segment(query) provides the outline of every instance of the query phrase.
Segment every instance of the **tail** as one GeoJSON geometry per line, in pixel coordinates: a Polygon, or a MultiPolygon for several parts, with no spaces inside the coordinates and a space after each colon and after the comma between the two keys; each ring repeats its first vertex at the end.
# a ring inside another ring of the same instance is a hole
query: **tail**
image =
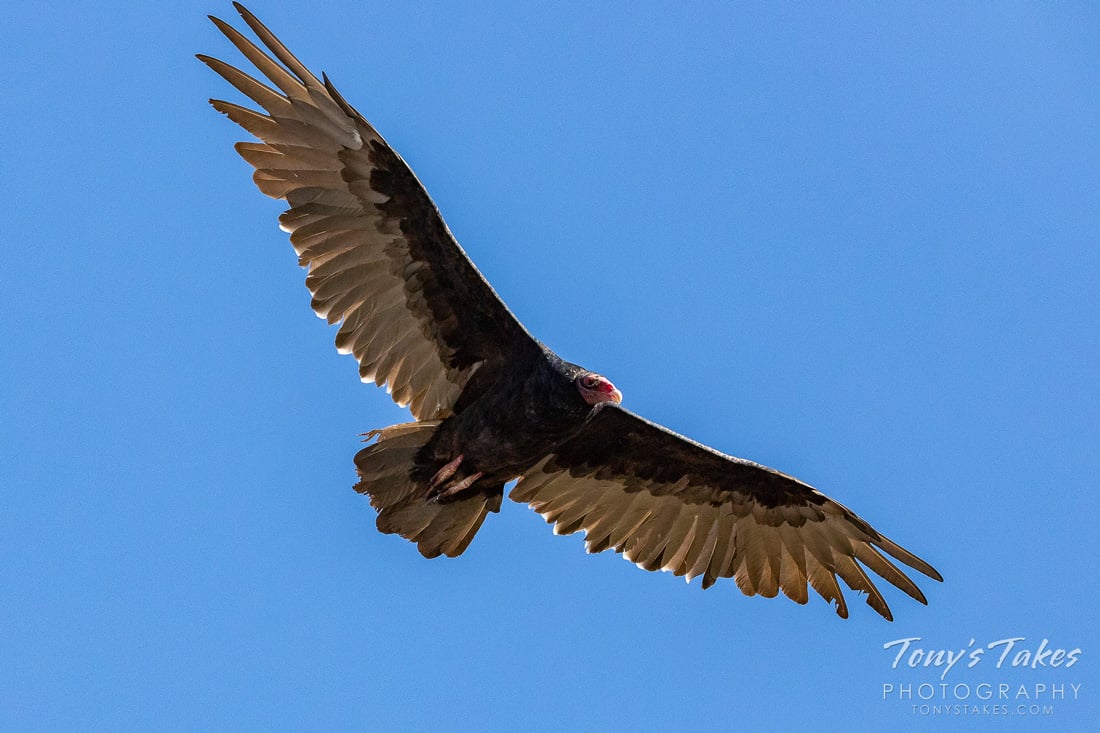
{"type": "Polygon", "coordinates": [[[360,479],[354,490],[369,495],[371,505],[378,511],[377,528],[384,533],[395,533],[418,544],[419,551],[428,559],[444,554],[452,558],[462,554],[480,528],[487,513],[499,511],[503,493],[493,495],[477,494],[439,502],[429,500],[428,485],[411,477],[417,453],[430,439],[440,421],[424,421],[397,425],[367,433],[368,438],[377,437],[377,442],[361,450],[354,458],[360,479]]]}

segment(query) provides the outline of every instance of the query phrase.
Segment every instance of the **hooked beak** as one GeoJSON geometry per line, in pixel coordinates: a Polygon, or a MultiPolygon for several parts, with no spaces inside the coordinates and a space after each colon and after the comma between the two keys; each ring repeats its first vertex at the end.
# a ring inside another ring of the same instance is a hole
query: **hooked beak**
{"type": "Polygon", "coordinates": [[[584,385],[583,380],[577,380],[576,386],[582,397],[589,405],[594,406],[609,402],[620,404],[622,400],[622,394],[608,379],[595,375],[599,382],[589,387],[584,385]]]}

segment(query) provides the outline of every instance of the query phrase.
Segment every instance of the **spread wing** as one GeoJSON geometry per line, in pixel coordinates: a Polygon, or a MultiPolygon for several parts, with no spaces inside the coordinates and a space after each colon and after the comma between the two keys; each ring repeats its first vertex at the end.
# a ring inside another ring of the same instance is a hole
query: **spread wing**
{"type": "Polygon", "coordinates": [[[529,504],[563,535],[584,529],[589,553],[612,548],[643,569],[672,571],[676,576],[703,576],[703,589],[722,577],[733,577],[745,595],[777,596],[778,590],[802,605],[807,602],[807,582],[845,618],[849,613],[837,577],[854,590],[868,594],[867,603],[889,621],[892,613],[864,566],[920,602],[927,603],[920,589],[886,555],[937,580],[943,579],[934,568],[880,534],[850,510],[798,480],[752,462],[723,455],[616,406],[605,404],[580,433],[528,471],[509,495],[513,500],[529,504]]]}
{"type": "Polygon", "coordinates": [[[271,54],[264,52],[224,21],[210,18],[274,88],[217,59],[199,54],[200,59],[263,109],[263,113],[224,101],[211,100],[212,105],[262,141],[237,143],[237,152],[256,169],[253,179],[264,194],[287,201],[290,208],[279,218],[305,268],[314,311],[331,324],[341,323],[335,339],[339,351],[355,355],[362,380],[386,386],[398,404],[408,404],[417,420],[447,417],[475,371],[484,376],[538,347],[457,244],[426,191],[404,161],[360,114],[345,102],[326,77],[319,81],[271,32],[238,3],[234,5],[271,54]]]}

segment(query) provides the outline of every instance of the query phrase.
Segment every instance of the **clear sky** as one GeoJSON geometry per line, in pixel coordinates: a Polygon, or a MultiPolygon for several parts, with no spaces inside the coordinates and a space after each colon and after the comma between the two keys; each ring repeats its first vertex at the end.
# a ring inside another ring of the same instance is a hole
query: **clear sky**
{"type": "Polygon", "coordinates": [[[558,537],[527,507],[508,503],[459,559],[424,560],[407,541],[377,533],[369,503],[351,490],[359,433],[408,419],[332,348],[333,330],[314,317],[275,203],[259,194],[230,145],[244,135],[205,103],[235,92],[192,57],[196,51],[242,61],[204,16],[211,12],[241,25],[228,1],[157,3],[93,2],[9,5],[0,32],[5,73],[0,108],[4,265],[0,272],[0,730],[40,730],[935,730],[947,717],[953,730],[1082,730],[1099,716],[1095,501],[1100,466],[1100,9],[1095,3],[975,3],[537,3],[254,2],[251,7],[314,71],[324,70],[415,168],[462,244],[526,326],[562,356],[609,375],[631,409],[724,451],[775,467],[812,483],[936,566],[946,582],[924,582],[927,608],[889,588],[896,622],[887,624],[850,592],[851,619],[840,621],[824,601],[744,598],[728,580],[703,593],[697,583],[642,572],[613,554],[586,556],[580,536],[558,537]],[[917,649],[987,651],[974,667],[908,668],[917,649]],[[894,639],[919,638],[895,669],[894,639]],[[1043,664],[1012,667],[1022,649],[1043,664]]]}

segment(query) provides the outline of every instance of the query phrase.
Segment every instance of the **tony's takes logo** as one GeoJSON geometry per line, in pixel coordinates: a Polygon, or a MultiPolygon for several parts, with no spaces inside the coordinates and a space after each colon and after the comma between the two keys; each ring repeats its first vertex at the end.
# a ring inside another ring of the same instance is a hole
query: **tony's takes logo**
{"type": "Polygon", "coordinates": [[[1082,652],[1078,646],[1068,650],[1061,647],[1051,647],[1048,639],[1043,638],[1037,646],[1026,644],[1026,637],[1009,637],[976,646],[976,639],[972,637],[966,646],[955,649],[916,646],[922,637],[909,637],[886,642],[882,648],[895,650],[891,668],[896,669],[903,665],[912,668],[941,668],[940,680],[945,679],[948,672],[965,658],[967,668],[973,668],[989,658],[997,660],[991,665],[996,669],[1009,668],[1069,668],[1076,664],[1082,652]]]}

